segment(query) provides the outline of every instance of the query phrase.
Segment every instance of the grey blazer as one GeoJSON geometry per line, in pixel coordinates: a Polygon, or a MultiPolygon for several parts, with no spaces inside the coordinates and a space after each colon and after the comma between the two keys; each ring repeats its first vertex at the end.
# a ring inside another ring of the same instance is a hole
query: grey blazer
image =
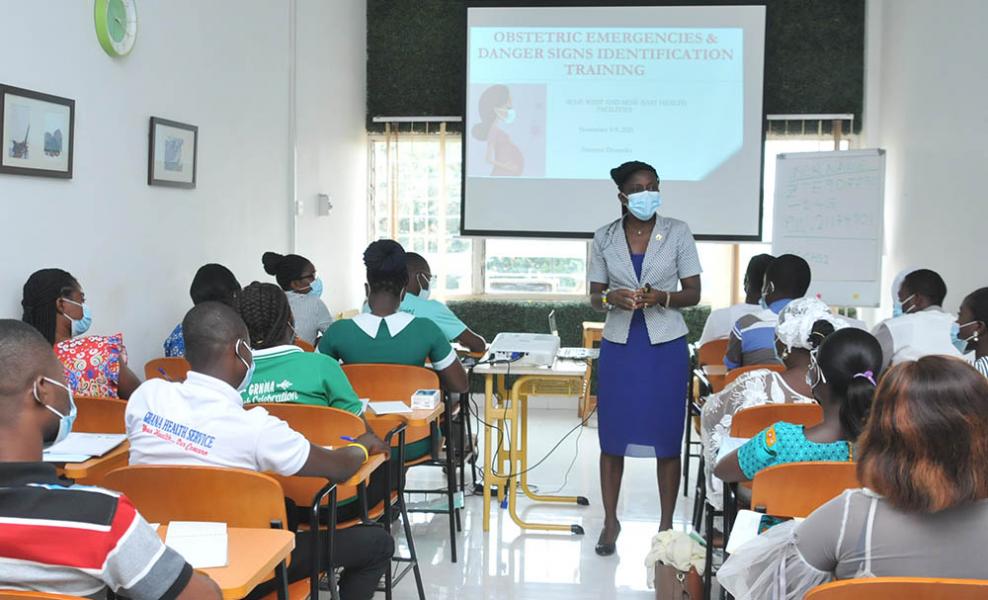
{"type": "MultiPolygon", "coordinates": [[[[623,220],[619,219],[597,230],[593,238],[588,275],[590,282],[603,284],[611,289],[638,289],[649,283],[653,288],[664,291],[678,291],[680,279],[699,275],[702,271],[694,239],[688,225],[680,220],[658,216],[643,261],[641,279],[636,276],[623,226],[623,220]]],[[[656,306],[643,309],[650,342],[656,344],[674,340],[686,334],[688,329],[679,310],[656,306]]],[[[634,312],[618,307],[608,312],[603,333],[603,338],[616,343],[626,343],[634,312]]]]}

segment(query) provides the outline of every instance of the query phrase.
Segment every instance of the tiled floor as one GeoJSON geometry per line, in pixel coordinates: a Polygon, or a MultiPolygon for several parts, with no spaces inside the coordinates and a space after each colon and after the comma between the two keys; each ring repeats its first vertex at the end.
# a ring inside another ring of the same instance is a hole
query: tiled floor
{"type": "MultiPolygon", "coordinates": [[[[560,533],[522,533],[507,513],[492,502],[491,532],[482,532],[482,496],[467,496],[463,518],[463,531],[457,537],[459,560],[455,565],[449,561],[448,521],[446,515],[413,515],[413,533],[420,557],[426,596],[429,600],[468,598],[472,600],[641,599],[655,598],[647,587],[644,560],[658,526],[659,512],[654,459],[627,459],[620,508],[622,530],[616,555],[602,559],[593,550],[603,520],[597,464],[599,453],[596,428],[586,427],[579,440],[579,453],[562,494],[587,496],[591,506],[539,504],[520,498],[519,513],[525,519],[582,525],[587,533],[582,536],[560,533]]],[[[579,421],[573,410],[531,410],[531,456],[540,457],[579,421]]],[[[551,492],[560,487],[577,448],[576,433],[572,434],[544,464],[530,474],[530,482],[539,485],[540,491],[551,492]]],[[[440,483],[438,469],[412,469],[413,484],[440,483]]],[[[686,528],[692,503],[680,494],[676,518],[676,528],[686,528]]],[[[418,598],[411,575],[396,588],[395,598],[401,600],[418,598]]]]}

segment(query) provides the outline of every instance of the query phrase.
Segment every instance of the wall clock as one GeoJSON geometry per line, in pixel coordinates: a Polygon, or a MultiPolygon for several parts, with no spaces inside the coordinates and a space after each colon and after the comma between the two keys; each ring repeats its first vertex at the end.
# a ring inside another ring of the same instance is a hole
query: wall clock
{"type": "Polygon", "coordinates": [[[97,37],[101,46],[107,54],[113,57],[121,57],[127,55],[132,49],[136,41],[138,21],[137,17],[136,0],[95,0],[94,18],[97,37]]]}

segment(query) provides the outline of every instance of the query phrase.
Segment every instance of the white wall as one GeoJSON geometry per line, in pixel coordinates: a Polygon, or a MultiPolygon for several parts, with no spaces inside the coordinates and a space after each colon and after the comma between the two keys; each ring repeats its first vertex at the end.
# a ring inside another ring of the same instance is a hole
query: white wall
{"type": "MultiPolygon", "coordinates": [[[[988,286],[983,237],[988,221],[988,196],[985,191],[985,174],[988,169],[988,118],[984,106],[988,91],[988,54],[984,49],[984,27],[988,20],[988,3],[983,0],[868,0],[869,67],[866,71],[866,124],[867,144],[887,149],[885,289],[901,267],[914,266],[931,268],[943,275],[948,287],[947,310],[956,310],[964,296],[979,287],[988,286]]],[[[885,297],[885,313],[891,300],[885,297]]]]}
{"type": "Polygon", "coordinates": [[[161,341],[189,307],[188,287],[196,268],[207,261],[228,265],[245,284],[255,279],[270,280],[259,266],[263,250],[293,250],[292,180],[297,176],[299,198],[305,201],[305,214],[298,218],[297,252],[310,255],[326,279],[331,311],[353,306],[363,290],[352,291],[353,266],[333,267],[331,263],[352,264],[365,241],[364,212],[366,156],[363,141],[364,105],[365,4],[361,1],[335,2],[299,0],[297,113],[299,117],[298,170],[293,170],[290,130],[291,3],[250,0],[139,2],[139,38],[130,56],[113,60],[100,49],[94,32],[92,2],[5,2],[0,9],[6,47],[21,51],[0,53],[0,82],[76,99],[74,179],[66,180],[0,175],[0,197],[4,218],[0,272],[0,315],[19,318],[21,287],[31,271],[50,266],[64,267],[81,281],[94,314],[94,333],[124,332],[133,365],[139,374],[146,359],[161,355],[161,341]],[[148,118],[153,115],[199,125],[198,189],[188,191],[146,185],[148,118]],[[333,194],[337,208],[328,219],[314,216],[316,190],[333,194]],[[348,286],[345,295],[336,279],[348,286]]]}

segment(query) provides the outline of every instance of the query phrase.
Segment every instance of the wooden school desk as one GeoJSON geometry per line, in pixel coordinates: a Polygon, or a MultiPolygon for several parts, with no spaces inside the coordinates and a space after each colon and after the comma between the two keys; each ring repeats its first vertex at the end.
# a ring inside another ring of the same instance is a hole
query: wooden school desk
{"type": "Polygon", "coordinates": [[[102,456],[94,457],[79,463],[63,463],[57,470],[59,475],[73,480],[77,483],[87,485],[98,485],[104,476],[111,471],[128,465],[129,457],[129,442],[125,440],[102,456]]]}
{"type": "MultiPolygon", "coordinates": [[[[229,600],[238,600],[247,596],[259,584],[269,579],[277,565],[288,558],[295,546],[295,534],[288,530],[274,529],[227,528],[228,540],[228,565],[224,567],[201,569],[196,569],[211,578],[221,589],[223,598],[229,600]]],[[[158,528],[158,535],[164,541],[166,537],[167,525],[163,525],[158,528]]]]}

